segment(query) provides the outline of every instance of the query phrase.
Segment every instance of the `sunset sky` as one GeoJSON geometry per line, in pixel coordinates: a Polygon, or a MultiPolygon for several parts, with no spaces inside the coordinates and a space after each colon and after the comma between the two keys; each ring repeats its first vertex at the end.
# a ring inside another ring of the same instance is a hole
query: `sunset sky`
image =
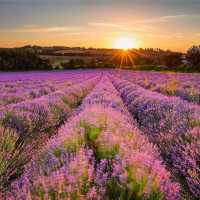
{"type": "Polygon", "coordinates": [[[47,46],[55,45],[72,46],[101,47],[110,48],[114,47],[115,42],[118,38],[123,37],[132,38],[134,41],[134,47],[157,47],[165,49],[179,50],[184,51],[194,44],[200,44],[200,0],[0,0],[0,47],[9,47],[20,46],[28,44],[47,46]]]}

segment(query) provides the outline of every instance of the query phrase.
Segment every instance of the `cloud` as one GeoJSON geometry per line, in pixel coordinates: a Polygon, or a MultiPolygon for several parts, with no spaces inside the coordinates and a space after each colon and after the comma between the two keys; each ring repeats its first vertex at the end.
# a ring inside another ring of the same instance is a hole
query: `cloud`
{"type": "Polygon", "coordinates": [[[73,36],[85,35],[88,34],[86,35],[93,34],[91,32],[87,31],[77,31],[75,32],[68,32],[64,33],[64,35],[73,36]]]}
{"type": "Polygon", "coordinates": [[[165,22],[177,19],[181,19],[182,18],[190,16],[188,15],[181,14],[177,15],[169,15],[153,18],[147,19],[139,21],[136,22],[138,23],[156,23],[165,22]]]}
{"type": "Polygon", "coordinates": [[[0,32],[3,33],[34,33],[64,33],[77,32],[82,30],[83,28],[84,27],[63,26],[59,26],[43,27],[35,25],[25,25],[22,27],[6,29],[0,29],[0,32]]]}
{"type": "Polygon", "coordinates": [[[181,14],[179,15],[172,15],[160,17],[163,19],[165,19],[165,20],[179,18],[186,17],[189,15],[181,14]]]}
{"type": "Polygon", "coordinates": [[[59,33],[63,35],[70,36],[75,36],[92,34],[93,32],[86,29],[86,26],[56,26],[44,27],[37,25],[30,24],[20,27],[13,28],[7,29],[0,29],[0,33],[14,33],[18,34],[25,33],[36,34],[55,33],[55,34],[59,33]]]}
{"type": "Polygon", "coordinates": [[[137,32],[144,32],[151,31],[155,28],[154,27],[145,25],[136,25],[138,24],[135,25],[131,27],[127,27],[127,30],[137,32]]]}
{"type": "Polygon", "coordinates": [[[144,25],[137,25],[139,24],[133,25],[124,25],[120,24],[106,23],[105,23],[89,22],[88,25],[98,27],[105,27],[112,28],[116,30],[116,29],[120,31],[133,32],[144,32],[148,31],[153,30],[153,27],[152,26],[144,25]]]}
{"type": "Polygon", "coordinates": [[[184,35],[180,33],[176,33],[172,34],[148,34],[149,37],[158,38],[170,39],[171,38],[181,39],[184,38],[184,35]]]}
{"type": "Polygon", "coordinates": [[[123,28],[123,25],[118,24],[106,23],[93,22],[89,22],[88,25],[92,26],[105,27],[118,28],[123,28]]]}
{"type": "Polygon", "coordinates": [[[24,28],[35,28],[40,26],[37,25],[30,24],[28,25],[24,25],[24,28]]]}
{"type": "Polygon", "coordinates": [[[63,26],[47,27],[42,27],[35,25],[25,25],[24,27],[20,28],[15,28],[10,30],[11,32],[18,33],[49,33],[60,32],[64,32],[77,31],[82,29],[82,27],[77,27],[63,26]]]}
{"type": "MultiPolygon", "coordinates": [[[[30,24],[26,25],[22,26],[24,27],[19,27],[7,29],[0,29],[0,32],[11,33],[33,33],[37,34],[47,33],[61,33],[65,35],[78,35],[85,34],[87,32],[91,33],[95,31],[88,28],[90,27],[84,26],[56,26],[44,27],[36,25],[30,24]]],[[[151,26],[143,25],[137,25],[139,24],[133,25],[121,25],[119,24],[105,23],[89,22],[88,25],[94,27],[100,27],[104,31],[103,27],[107,27],[113,29],[113,31],[133,32],[144,32],[149,31],[153,29],[151,26]]]]}

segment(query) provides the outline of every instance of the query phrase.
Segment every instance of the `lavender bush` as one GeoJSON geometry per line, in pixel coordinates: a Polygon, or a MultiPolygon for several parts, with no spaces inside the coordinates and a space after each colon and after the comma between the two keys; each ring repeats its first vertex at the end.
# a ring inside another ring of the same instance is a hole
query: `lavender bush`
{"type": "Polygon", "coordinates": [[[3,127],[0,130],[0,137],[2,141],[0,159],[1,157],[1,165],[2,167],[0,171],[1,182],[0,185],[2,190],[8,185],[10,181],[17,178],[23,171],[24,166],[31,158],[34,155],[38,148],[40,148],[44,145],[46,141],[53,133],[55,134],[60,125],[64,123],[74,110],[79,104],[84,97],[94,86],[98,80],[98,78],[93,78],[85,81],[80,84],[76,84],[69,88],[67,88],[58,92],[58,91],[53,95],[49,95],[41,98],[30,101],[24,102],[18,104],[12,105],[6,107],[7,110],[2,110],[1,121],[3,127]],[[63,97],[65,100],[64,102],[63,97]]]}
{"type": "Polygon", "coordinates": [[[198,198],[200,195],[200,189],[199,187],[200,183],[199,146],[198,148],[199,140],[198,132],[193,135],[195,127],[199,125],[200,114],[200,110],[199,106],[190,104],[175,97],[168,97],[155,92],[152,92],[142,88],[139,86],[123,80],[112,77],[113,82],[120,93],[129,110],[137,120],[141,127],[148,136],[150,140],[157,145],[164,159],[170,167],[172,171],[176,174],[183,186],[183,188],[191,193],[192,198],[198,198]]]}
{"type": "Polygon", "coordinates": [[[50,139],[48,143],[26,168],[25,172],[20,179],[13,183],[6,197],[8,199],[91,199],[167,199],[171,200],[176,199],[180,199],[179,184],[172,182],[170,174],[164,166],[157,150],[137,128],[136,124],[129,114],[117,92],[109,80],[105,76],[92,92],[86,97],[74,116],[60,129],[57,135],[50,139]]]}
{"type": "MultiPolygon", "coordinates": [[[[120,77],[121,76],[127,80],[132,82],[152,91],[154,91],[165,94],[165,95],[176,96],[180,97],[181,99],[200,104],[200,78],[199,74],[191,74],[171,73],[149,72],[139,72],[123,71],[121,72],[120,73],[120,77]]],[[[115,73],[115,74],[119,76],[119,74],[115,73]]]]}

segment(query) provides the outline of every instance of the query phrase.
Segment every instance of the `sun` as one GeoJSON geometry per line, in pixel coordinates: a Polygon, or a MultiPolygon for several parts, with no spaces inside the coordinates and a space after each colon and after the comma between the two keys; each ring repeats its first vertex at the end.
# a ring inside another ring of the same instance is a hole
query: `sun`
{"type": "Polygon", "coordinates": [[[124,37],[121,37],[117,38],[114,42],[114,48],[119,49],[127,50],[129,49],[136,48],[137,46],[137,42],[134,38],[124,37]]]}

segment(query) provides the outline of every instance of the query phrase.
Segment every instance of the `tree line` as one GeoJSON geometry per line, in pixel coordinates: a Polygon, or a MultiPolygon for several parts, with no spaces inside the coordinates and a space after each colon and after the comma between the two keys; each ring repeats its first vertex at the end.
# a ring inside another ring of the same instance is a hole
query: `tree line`
{"type": "Polygon", "coordinates": [[[52,68],[49,63],[48,60],[41,59],[38,54],[38,53],[31,49],[21,48],[17,48],[7,49],[4,48],[0,49],[0,70],[3,71],[9,71],[28,70],[47,70],[52,69],[52,68]]]}
{"type": "Polygon", "coordinates": [[[91,59],[89,62],[83,59],[71,59],[67,62],[61,62],[60,64],[62,69],[88,68],[114,68],[119,67],[127,69],[144,70],[164,71],[187,72],[200,72],[200,45],[198,46],[193,46],[188,50],[186,54],[180,53],[178,52],[164,51],[160,49],[138,49],[130,50],[127,52],[120,51],[115,53],[108,58],[103,57],[100,59],[91,59]]]}
{"type": "MultiPolygon", "coordinates": [[[[64,69],[94,68],[115,68],[119,67],[123,68],[141,70],[169,71],[192,72],[200,72],[200,45],[197,46],[193,46],[188,50],[186,54],[181,53],[177,52],[166,51],[159,49],[136,49],[130,50],[125,52],[121,50],[114,50],[110,51],[110,56],[106,56],[100,55],[97,57],[91,57],[91,59],[87,59],[83,58],[75,59],[73,57],[67,61],[57,63],[56,65],[50,62],[50,60],[42,58],[41,57],[47,50],[44,48],[38,46],[34,47],[28,46],[21,48],[4,49],[0,49],[0,71],[25,70],[41,70],[64,69]]],[[[47,51],[52,52],[51,53],[51,56],[54,55],[54,50],[59,50],[59,47],[55,47],[47,51]]]]}

